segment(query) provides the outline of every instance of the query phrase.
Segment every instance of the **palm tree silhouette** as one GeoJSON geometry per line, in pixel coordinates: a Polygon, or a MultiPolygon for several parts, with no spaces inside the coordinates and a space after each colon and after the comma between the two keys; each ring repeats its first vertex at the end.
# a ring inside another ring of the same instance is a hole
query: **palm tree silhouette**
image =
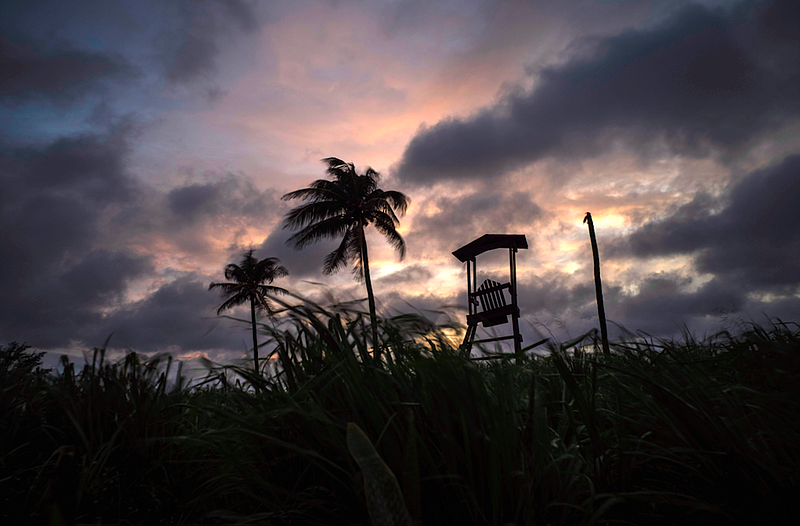
{"type": "Polygon", "coordinates": [[[326,257],[323,268],[324,274],[332,274],[349,263],[353,263],[353,275],[359,281],[363,278],[367,290],[375,356],[375,360],[380,360],[380,351],[377,344],[377,319],[374,295],[370,276],[369,261],[365,230],[371,223],[399,253],[401,260],[405,253],[405,242],[397,230],[399,223],[395,210],[402,215],[406,212],[410,200],[403,193],[396,191],[385,191],[378,188],[379,173],[369,167],[364,174],[357,174],[354,165],[333,157],[321,160],[328,166],[326,171],[331,180],[322,179],[312,182],[309,187],[285,194],[283,200],[300,199],[308,202],[291,210],[285,217],[284,228],[301,229],[286,241],[298,249],[325,238],[342,238],[339,247],[326,257]]]}
{"type": "Polygon", "coordinates": [[[217,309],[217,314],[246,302],[250,302],[252,332],[255,371],[259,372],[258,359],[258,348],[256,326],[256,310],[261,310],[271,317],[274,313],[268,301],[268,295],[285,294],[289,292],[284,289],[264,283],[272,283],[274,279],[288,275],[288,270],[279,264],[279,259],[270,257],[259,261],[253,254],[255,249],[251,249],[245,253],[240,264],[228,264],[224,272],[225,278],[232,281],[221,283],[211,283],[208,290],[221,289],[221,294],[229,298],[217,309]]]}

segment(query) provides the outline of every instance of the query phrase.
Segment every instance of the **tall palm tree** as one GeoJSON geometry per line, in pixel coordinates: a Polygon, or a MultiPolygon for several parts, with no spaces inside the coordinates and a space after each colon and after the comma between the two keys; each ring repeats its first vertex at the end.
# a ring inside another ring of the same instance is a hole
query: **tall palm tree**
{"type": "Polygon", "coordinates": [[[354,165],[333,157],[322,159],[327,166],[328,179],[320,179],[311,183],[309,187],[285,194],[283,200],[299,199],[308,202],[291,210],[285,217],[284,228],[301,229],[286,241],[298,249],[325,238],[341,238],[340,246],[326,257],[323,268],[324,274],[332,274],[348,264],[353,264],[353,273],[357,280],[364,280],[367,291],[376,361],[381,359],[377,339],[377,316],[371,279],[365,230],[371,223],[385,238],[403,259],[405,252],[405,242],[397,230],[399,223],[395,210],[401,215],[405,214],[410,200],[402,192],[381,190],[378,186],[380,174],[369,167],[364,174],[357,174],[354,165]]]}
{"type": "Polygon", "coordinates": [[[217,314],[249,301],[250,305],[255,372],[259,371],[258,360],[258,348],[256,326],[256,311],[261,310],[271,317],[274,313],[268,301],[268,295],[285,294],[289,292],[282,288],[266,284],[272,283],[274,279],[288,275],[288,270],[279,264],[279,258],[266,258],[259,261],[253,254],[255,249],[251,249],[245,253],[240,264],[227,264],[224,273],[225,277],[229,282],[209,284],[209,290],[217,288],[221,290],[221,294],[229,298],[217,309],[217,314]]]}

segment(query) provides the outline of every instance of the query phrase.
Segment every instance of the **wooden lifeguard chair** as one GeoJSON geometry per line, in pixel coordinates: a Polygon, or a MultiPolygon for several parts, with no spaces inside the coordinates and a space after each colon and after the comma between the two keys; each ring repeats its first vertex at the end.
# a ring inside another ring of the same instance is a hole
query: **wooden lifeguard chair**
{"type": "Polygon", "coordinates": [[[528,249],[526,236],[518,234],[486,234],[453,252],[454,256],[462,262],[467,262],[467,279],[468,301],[467,330],[460,350],[468,356],[473,343],[482,343],[513,339],[515,353],[520,353],[522,339],[519,329],[519,320],[520,312],[517,301],[516,266],[516,252],[520,249],[528,249]],[[486,278],[478,287],[476,257],[486,251],[507,247],[509,254],[510,278],[508,283],[500,283],[486,278]],[[474,341],[478,323],[485,328],[507,323],[510,315],[512,324],[513,334],[474,341]],[[508,302],[505,295],[506,288],[510,297],[508,302]]]}

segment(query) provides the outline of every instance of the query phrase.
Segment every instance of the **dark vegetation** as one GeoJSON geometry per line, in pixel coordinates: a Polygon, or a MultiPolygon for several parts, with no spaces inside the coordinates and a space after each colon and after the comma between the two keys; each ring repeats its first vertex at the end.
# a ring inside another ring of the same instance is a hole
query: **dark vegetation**
{"type": "Polygon", "coordinates": [[[282,316],[260,326],[267,351],[258,374],[251,367],[209,365],[208,376],[188,386],[178,365],[167,356],[144,357],[133,352],[117,363],[109,363],[98,348],[80,368],[63,360],[55,373],[40,370],[40,356],[15,343],[0,349],[0,507],[2,524],[370,524],[394,524],[391,505],[380,515],[366,505],[382,488],[371,472],[382,473],[369,442],[395,476],[403,498],[389,503],[406,507],[398,517],[424,524],[795,524],[800,490],[800,332],[795,325],[777,322],[699,341],[654,341],[638,336],[611,343],[611,355],[602,354],[596,334],[562,345],[549,344],[547,356],[526,355],[519,363],[508,359],[473,362],[454,351],[451,329],[412,315],[379,320],[374,343],[368,315],[344,308],[284,304],[282,316]],[[369,354],[376,343],[385,351],[379,362],[369,354]]]}

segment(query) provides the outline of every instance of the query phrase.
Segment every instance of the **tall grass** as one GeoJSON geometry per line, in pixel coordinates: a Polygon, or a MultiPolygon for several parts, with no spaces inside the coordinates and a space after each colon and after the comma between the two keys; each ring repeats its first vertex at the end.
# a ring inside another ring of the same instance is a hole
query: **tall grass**
{"type": "Polygon", "coordinates": [[[800,470],[800,330],[779,322],[705,340],[657,341],[637,336],[613,343],[608,357],[599,352],[592,333],[562,346],[549,342],[549,356],[475,362],[459,355],[449,327],[438,326],[417,315],[380,320],[375,343],[368,315],[346,307],[326,308],[306,303],[286,306],[282,321],[263,326],[269,358],[258,375],[252,369],[210,364],[207,378],[193,384],[169,381],[174,362],[163,356],[147,359],[132,353],[119,363],[109,364],[98,349],[79,372],[66,362],[58,375],[38,380],[19,378],[3,386],[0,447],[3,523],[66,522],[212,524],[385,524],[387,515],[368,511],[375,498],[366,464],[348,449],[348,426],[360,429],[397,482],[408,516],[414,524],[590,524],[614,522],[672,524],[678,521],[709,524],[794,523],[800,470]],[[382,348],[382,360],[376,364],[370,351],[382,348]]]}

